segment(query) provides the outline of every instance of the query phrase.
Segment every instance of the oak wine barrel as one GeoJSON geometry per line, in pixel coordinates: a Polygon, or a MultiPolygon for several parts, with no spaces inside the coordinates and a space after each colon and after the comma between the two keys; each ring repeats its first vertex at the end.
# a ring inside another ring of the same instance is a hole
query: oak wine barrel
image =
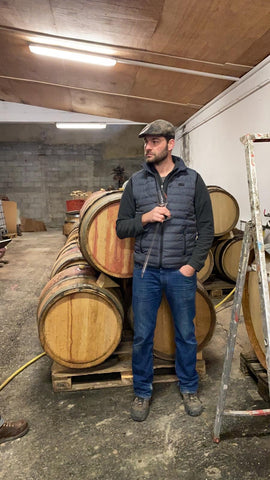
{"type": "Polygon", "coordinates": [[[73,240],[69,242],[66,242],[64,246],[60,249],[57,255],[56,260],[62,255],[66,252],[76,247],[78,247],[78,241],[74,240],[73,240]]]}
{"type": "Polygon", "coordinates": [[[123,239],[119,239],[116,234],[116,223],[121,197],[123,192],[118,190],[114,191],[104,191],[94,192],[85,202],[80,212],[79,237],[80,249],[85,259],[96,269],[110,276],[122,278],[130,278],[133,274],[133,251],[134,239],[129,238],[123,239]]]}
{"type": "MultiPolygon", "coordinates": [[[[194,320],[195,326],[195,333],[198,345],[197,350],[200,351],[208,344],[213,334],[216,321],[216,313],[212,302],[205,288],[197,281],[196,304],[196,315],[194,320]]],[[[154,341],[154,355],[159,358],[164,359],[174,359],[175,354],[174,327],[170,308],[167,300],[164,296],[158,313],[154,341]]]]}
{"type": "Polygon", "coordinates": [[[37,314],[39,337],[42,346],[47,355],[60,364],[72,368],[88,368],[99,364],[106,360],[115,350],[121,339],[124,313],[120,293],[117,288],[103,288],[96,284],[96,276],[94,270],[89,266],[70,267],[55,275],[46,285],[40,295],[37,314]]]}
{"type": "Polygon", "coordinates": [[[80,223],[76,224],[75,225],[70,232],[67,238],[67,242],[74,241],[72,240],[77,240],[78,242],[79,234],[79,224],[80,223]]]}
{"type": "Polygon", "coordinates": [[[50,277],[51,278],[58,273],[67,268],[71,266],[88,265],[87,261],[84,258],[77,244],[72,244],[70,248],[68,250],[64,250],[57,258],[54,264],[51,272],[50,277]]]}
{"type": "Polygon", "coordinates": [[[214,252],[214,260],[215,266],[220,276],[227,280],[231,281],[236,282],[238,273],[240,257],[242,248],[243,236],[237,236],[235,237],[219,241],[216,246],[214,252]]]}
{"type": "MultiPolygon", "coordinates": [[[[258,277],[257,271],[247,271],[243,294],[242,305],[246,328],[250,342],[257,357],[262,366],[267,370],[266,359],[266,350],[264,342],[263,321],[261,312],[258,277]]],[[[269,279],[270,271],[270,254],[265,253],[266,266],[268,277],[269,279]]],[[[270,285],[268,281],[269,295],[270,293],[270,285]]]]}
{"type": "MultiPolygon", "coordinates": [[[[202,350],[207,345],[211,339],[213,334],[216,322],[216,313],[212,302],[207,292],[201,283],[198,280],[197,284],[196,301],[196,315],[194,320],[195,326],[195,333],[198,345],[198,351],[202,350]]],[[[166,360],[172,360],[175,356],[175,351],[174,328],[171,310],[165,295],[163,295],[161,304],[158,311],[157,320],[154,338],[154,355],[159,358],[166,360]]],[[[133,327],[133,316],[132,307],[130,307],[128,314],[130,326],[133,327]]]]}
{"type": "Polygon", "coordinates": [[[78,226],[79,222],[79,213],[73,214],[67,212],[63,226],[63,234],[67,236],[69,235],[74,228],[74,227],[78,226]]]}
{"type": "Polygon", "coordinates": [[[197,274],[197,276],[198,280],[202,283],[208,279],[211,274],[213,270],[214,264],[214,258],[212,250],[209,250],[204,266],[201,269],[197,274]]]}
{"type": "Polygon", "coordinates": [[[66,251],[76,246],[79,246],[79,236],[78,231],[79,233],[79,228],[77,224],[71,231],[68,235],[65,243],[58,253],[56,259],[66,251]]]}
{"type": "Polygon", "coordinates": [[[239,218],[239,206],[235,198],[228,192],[222,188],[217,186],[207,186],[211,201],[212,205],[214,222],[214,236],[221,236],[227,233],[233,229],[237,223],[239,218]]]}

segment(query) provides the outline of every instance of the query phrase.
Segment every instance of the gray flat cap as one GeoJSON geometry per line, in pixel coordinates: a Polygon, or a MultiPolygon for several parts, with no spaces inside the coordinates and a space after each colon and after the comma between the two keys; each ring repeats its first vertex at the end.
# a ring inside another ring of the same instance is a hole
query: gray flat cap
{"type": "Polygon", "coordinates": [[[159,119],[158,119],[146,125],[138,135],[140,138],[149,135],[161,136],[173,138],[175,137],[175,129],[173,125],[169,122],[165,120],[159,119]]]}

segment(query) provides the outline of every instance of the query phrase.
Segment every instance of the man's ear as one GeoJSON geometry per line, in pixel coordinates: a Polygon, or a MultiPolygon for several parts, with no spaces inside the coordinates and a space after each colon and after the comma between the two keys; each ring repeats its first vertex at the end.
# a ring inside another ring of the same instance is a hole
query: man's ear
{"type": "Polygon", "coordinates": [[[175,145],[175,141],[174,139],[170,139],[168,143],[168,147],[169,151],[172,151],[175,145]]]}

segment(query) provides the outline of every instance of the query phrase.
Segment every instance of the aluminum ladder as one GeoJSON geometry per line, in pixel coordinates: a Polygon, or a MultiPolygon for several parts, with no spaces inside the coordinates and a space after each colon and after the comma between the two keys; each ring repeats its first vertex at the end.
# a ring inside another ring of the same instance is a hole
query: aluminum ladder
{"type": "Polygon", "coordinates": [[[259,142],[270,142],[270,134],[248,134],[240,138],[245,148],[245,155],[247,174],[251,215],[251,221],[246,223],[241,252],[236,287],[231,316],[231,320],[220,388],[215,420],[213,440],[216,444],[220,442],[220,434],[223,415],[238,416],[259,416],[270,415],[270,409],[252,410],[225,410],[225,405],[227,393],[229,385],[232,362],[234,351],[242,301],[243,292],[246,274],[248,270],[248,264],[250,249],[253,242],[255,254],[255,265],[258,277],[259,285],[260,303],[262,318],[262,323],[266,353],[266,362],[269,394],[270,396],[270,305],[264,246],[262,225],[255,162],[254,143],[259,142]]]}

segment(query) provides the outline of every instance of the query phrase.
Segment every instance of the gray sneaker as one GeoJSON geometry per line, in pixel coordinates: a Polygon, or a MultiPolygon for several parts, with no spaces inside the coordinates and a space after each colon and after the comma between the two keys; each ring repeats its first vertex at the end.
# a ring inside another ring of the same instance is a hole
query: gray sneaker
{"type": "Polygon", "coordinates": [[[200,416],[203,410],[203,406],[197,395],[197,393],[181,393],[186,413],[191,416],[200,416]]]}
{"type": "Polygon", "coordinates": [[[132,407],[131,410],[131,418],[135,421],[144,421],[147,417],[149,412],[151,399],[149,398],[147,399],[136,396],[133,401],[132,407]]]}

